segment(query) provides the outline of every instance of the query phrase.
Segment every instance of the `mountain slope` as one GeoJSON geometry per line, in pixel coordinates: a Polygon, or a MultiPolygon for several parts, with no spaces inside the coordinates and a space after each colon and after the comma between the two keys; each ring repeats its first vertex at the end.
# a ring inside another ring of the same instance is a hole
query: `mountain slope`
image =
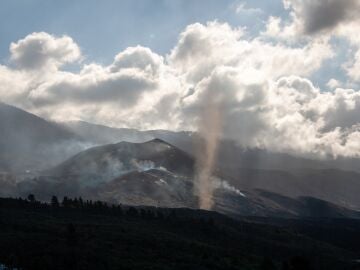
{"type": "MultiPolygon", "coordinates": [[[[0,171],[22,173],[26,170],[46,169],[85,148],[83,135],[94,129],[93,138],[97,137],[107,128],[107,134],[114,133],[106,139],[112,140],[119,136],[127,136],[140,141],[147,138],[156,136],[169,138],[171,144],[159,139],[155,139],[142,143],[132,143],[124,142],[96,147],[81,152],[50,170],[44,170],[46,177],[38,177],[36,181],[22,182],[15,186],[12,174],[0,173],[0,179],[3,195],[29,192],[35,190],[45,197],[57,190],[61,190],[63,194],[87,194],[111,201],[120,201],[128,203],[169,206],[178,206],[197,207],[197,199],[193,195],[193,179],[195,162],[190,154],[194,151],[194,144],[201,144],[196,134],[185,132],[172,132],[160,130],[142,132],[134,130],[108,128],[103,126],[96,126],[86,123],[82,135],[74,133],[68,129],[11,106],[0,103],[0,125],[4,128],[0,129],[0,171]]],[[[360,209],[360,173],[327,168],[326,162],[295,158],[284,154],[274,154],[258,150],[242,150],[229,141],[221,141],[217,173],[219,187],[215,194],[216,200],[215,207],[223,212],[262,215],[281,213],[300,215],[306,214],[301,202],[296,210],[286,209],[286,205],[268,199],[263,193],[259,194],[258,189],[297,201],[299,197],[311,197],[330,202],[345,208],[360,209]],[[270,169],[279,167],[279,163],[284,163],[283,169],[270,169]],[[240,195],[240,190],[247,195],[246,199],[240,195]]]]}
{"type": "Polygon", "coordinates": [[[252,190],[260,189],[294,198],[301,196],[310,196],[331,202],[347,208],[360,209],[360,198],[358,195],[360,192],[360,173],[335,169],[308,169],[289,171],[272,170],[244,169],[240,168],[231,170],[223,170],[230,184],[239,189],[252,190]]]}
{"type": "Polygon", "coordinates": [[[119,128],[115,128],[109,127],[102,125],[93,124],[83,121],[70,121],[68,122],[58,123],[70,132],[74,133],[88,141],[98,145],[113,144],[121,141],[136,142],[142,142],[150,140],[155,138],[151,135],[135,129],[119,128]]]}
{"type": "Polygon", "coordinates": [[[194,161],[188,154],[166,142],[159,139],[155,139],[144,143],[134,143],[124,142],[91,148],[80,153],[52,169],[47,171],[46,173],[54,176],[75,175],[90,174],[97,175],[105,181],[125,173],[132,171],[141,171],[153,168],[158,168],[162,167],[168,170],[181,175],[193,175],[194,161]]]}
{"type": "Polygon", "coordinates": [[[174,145],[184,150],[192,150],[192,132],[187,132],[183,131],[175,132],[167,130],[148,130],[144,131],[126,128],[117,128],[80,121],[69,121],[58,124],[64,127],[64,128],[88,141],[98,145],[111,144],[123,141],[136,143],[145,142],[157,138],[161,139],[174,145]]]}
{"type": "MultiPolygon", "coordinates": [[[[195,161],[190,155],[170,144],[159,139],[155,139],[144,143],[132,143],[124,142],[92,148],[78,154],[56,167],[46,172],[51,182],[55,176],[55,183],[68,183],[62,188],[67,192],[69,186],[80,187],[77,191],[79,195],[115,203],[120,203],[132,205],[146,205],[166,207],[181,207],[198,208],[198,198],[194,194],[195,161]]],[[[240,179],[227,175],[228,172],[217,170],[215,180],[216,190],[214,196],[214,210],[224,213],[235,215],[273,216],[322,216],[322,212],[315,209],[324,209],[324,215],[335,217],[358,217],[358,213],[347,209],[341,200],[344,196],[354,204],[358,203],[356,198],[346,197],[346,193],[340,191],[334,194],[329,190],[318,188],[313,190],[310,185],[308,189],[302,182],[303,178],[281,171],[267,171],[253,170],[252,174],[243,175],[240,179]],[[300,197],[315,197],[312,204],[300,197]],[[289,179],[291,175],[295,180],[289,179]],[[281,189],[281,184],[286,187],[281,189]],[[272,187],[279,188],[275,191],[272,187]]],[[[45,178],[35,185],[40,193],[41,188],[48,185],[45,178]]],[[[65,195],[65,192],[56,194],[65,195]]]]}
{"type": "MultiPolygon", "coordinates": [[[[178,177],[183,176],[182,181],[193,182],[195,160],[179,148],[158,139],[143,143],[129,143],[125,142],[93,148],[79,154],[50,171],[50,175],[64,176],[69,175],[86,175],[87,177],[80,181],[90,181],[89,175],[98,179],[96,183],[110,181],[130,172],[145,172],[137,175],[137,180],[132,174],[133,191],[142,185],[136,185],[141,178],[148,179],[145,171],[151,169],[163,169],[178,177]]],[[[259,189],[294,199],[301,197],[312,197],[331,202],[346,208],[360,209],[360,173],[333,169],[325,170],[310,169],[297,171],[246,169],[239,168],[227,169],[221,168],[217,173],[219,178],[226,181],[237,190],[255,191],[259,189]]],[[[177,200],[163,200],[161,206],[178,204],[177,200]]],[[[183,185],[174,183],[177,179],[173,177],[167,177],[173,179],[171,185],[176,186],[181,190],[183,185]]],[[[156,205],[157,201],[161,201],[156,196],[152,199],[152,205],[156,205]]],[[[188,199],[190,203],[189,207],[193,206],[193,200],[188,199]]],[[[181,193],[187,192],[193,194],[192,190],[185,191],[181,193]]],[[[138,202],[145,202],[138,198],[138,202]]],[[[160,194],[166,194],[162,190],[160,194]]]]}
{"type": "MultiPolygon", "coordinates": [[[[309,217],[314,218],[326,217],[339,218],[360,218],[360,212],[354,211],[323,200],[311,197],[305,197],[291,198],[279,194],[261,190],[248,191],[244,190],[241,191],[234,189],[230,186],[220,186],[215,190],[214,197],[214,205],[212,210],[227,214],[233,216],[251,216],[299,218],[309,217]]],[[[198,199],[194,194],[194,186],[192,180],[188,178],[175,175],[168,171],[164,171],[155,169],[150,170],[139,172],[132,172],[121,176],[98,187],[91,197],[96,198],[117,204],[138,205],[144,205],[162,207],[177,207],[198,208],[198,199]]]]}
{"type": "Polygon", "coordinates": [[[15,107],[0,102],[0,171],[23,172],[27,170],[39,169],[54,164],[74,153],[78,150],[84,149],[81,147],[75,147],[80,141],[79,137],[67,130],[55,124],[15,107]]]}
{"type": "MultiPolygon", "coordinates": [[[[218,153],[217,166],[226,169],[242,168],[247,169],[280,170],[286,171],[316,169],[329,169],[333,168],[360,172],[360,159],[339,157],[335,159],[326,159],[322,160],[311,158],[297,157],[289,154],[273,152],[258,148],[242,148],[236,142],[229,140],[221,140],[218,149],[218,153]]],[[[202,146],[202,141],[196,132],[176,132],[165,130],[155,130],[141,131],[133,129],[119,128],[114,128],[81,121],[70,121],[61,124],[70,131],[95,144],[109,144],[116,143],[120,141],[137,142],[144,142],[156,138],[161,139],[193,155],[195,150],[202,146]]]]}

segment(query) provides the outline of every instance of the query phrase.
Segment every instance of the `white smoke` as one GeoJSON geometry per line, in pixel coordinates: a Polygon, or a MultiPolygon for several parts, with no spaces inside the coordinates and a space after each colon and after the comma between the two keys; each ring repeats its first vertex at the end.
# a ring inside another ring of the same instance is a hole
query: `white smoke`
{"type": "Polygon", "coordinates": [[[240,196],[245,197],[247,196],[238,189],[231,185],[225,180],[218,178],[214,177],[214,181],[213,181],[215,185],[216,189],[221,189],[226,190],[232,193],[234,193],[240,196]]]}
{"type": "Polygon", "coordinates": [[[155,169],[156,167],[155,163],[153,161],[149,160],[142,160],[132,159],[131,161],[131,165],[134,166],[135,170],[139,171],[140,172],[149,171],[147,170],[155,169]]]}
{"type": "MultiPolygon", "coordinates": [[[[105,173],[104,173],[106,178],[110,180],[111,180],[114,178],[126,173],[127,171],[123,163],[119,159],[111,157],[110,155],[106,155],[103,161],[106,164],[105,173]]],[[[97,164],[94,165],[97,166],[97,164]]]]}

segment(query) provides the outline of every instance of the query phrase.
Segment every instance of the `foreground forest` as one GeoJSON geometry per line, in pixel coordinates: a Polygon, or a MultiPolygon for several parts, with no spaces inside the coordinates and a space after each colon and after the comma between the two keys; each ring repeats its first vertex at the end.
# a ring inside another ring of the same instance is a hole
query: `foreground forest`
{"type": "Polygon", "coordinates": [[[84,201],[80,198],[74,199],[53,197],[48,204],[36,201],[35,197],[30,196],[26,199],[0,199],[0,264],[24,270],[61,269],[280,269],[360,269],[356,262],[360,255],[360,221],[343,219],[304,219],[300,220],[245,218],[232,219],[214,212],[186,209],[171,209],[144,207],[133,207],[109,205],[101,202],[84,201]]]}

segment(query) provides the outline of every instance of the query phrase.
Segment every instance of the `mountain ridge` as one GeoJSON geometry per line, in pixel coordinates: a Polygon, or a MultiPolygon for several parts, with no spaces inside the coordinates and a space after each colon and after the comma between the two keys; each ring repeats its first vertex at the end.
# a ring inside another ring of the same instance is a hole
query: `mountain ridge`
{"type": "MultiPolygon", "coordinates": [[[[14,146],[16,155],[41,163],[44,167],[35,174],[27,174],[16,180],[18,174],[0,173],[0,181],[3,187],[1,194],[11,193],[24,195],[33,192],[46,199],[52,193],[75,195],[84,194],[109,201],[125,199],[132,202],[166,206],[171,205],[193,207],[197,207],[197,200],[193,190],[196,162],[194,158],[194,143],[201,143],[197,134],[186,132],[172,132],[163,130],[142,132],[130,130],[148,141],[136,140],[132,142],[122,141],[100,146],[77,148],[72,145],[74,139],[78,146],[79,140],[86,141],[81,135],[66,129],[64,133],[57,131],[65,128],[45,120],[12,106],[2,105],[0,109],[9,113],[0,115],[0,123],[10,123],[11,129],[5,129],[9,136],[5,136],[4,128],[0,134],[0,141],[6,141],[16,129],[22,137],[27,135],[19,121],[12,122],[18,114],[20,120],[33,119],[40,122],[48,128],[64,139],[60,144],[56,136],[50,136],[51,132],[42,134],[50,141],[54,141],[55,149],[46,144],[40,135],[26,155],[20,155],[24,149],[14,146]],[[35,147],[37,142],[46,149],[45,153],[37,153],[35,147]],[[61,148],[72,148],[66,155],[59,155],[61,148]],[[57,155],[58,162],[52,161],[52,155],[57,155]],[[130,195],[123,192],[127,189],[131,190],[130,195]],[[54,165],[48,165],[49,160],[54,165]],[[135,194],[142,194],[143,198],[135,194]]],[[[290,169],[285,170],[265,168],[272,157],[270,153],[264,155],[256,150],[246,150],[245,152],[229,141],[221,141],[218,161],[213,169],[216,180],[215,205],[219,211],[230,213],[241,213],[265,215],[273,213],[297,214],[306,213],[301,202],[301,197],[312,197],[347,209],[360,210],[360,185],[358,172],[341,170],[337,168],[325,169],[316,167],[308,169],[290,169]],[[278,201],[279,196],[283,196],[290,203],[299,206],[293,210],[287,209],[285,204],[278,201]],[[277,195],[269,196],[259,190],[277,195]],[[253,168],[244,168],[249,163],[253,168]]],[[[34,129],[33,121],[28,121],[25,126],[36,134],[44,129],[34,129]]],[[[16,159],[5,157],[0,154],[0,171],[3,161],[16,163],[16,159]]],[[[18,170],[24,171],[30,164],[20,166],[18,170]]],[[[309,159],[305,164],[312,163],[309,159]]],[[[319,200],[315,205],[321,205],[319,200]]],[[[295,158],[291,162],[299,160],[295,158]]],[[[88,122],[86,125],[92,127],[88,122]]]]}
{"type": "Polygon", "coordinates": [[[54,123],[18,108],[4,103],[0,103],[0,124],[1,128],[0,135],[0,170],[12,172],[24,172],[27,170],[37,170],[58,162],[62,159],[67,157],[76,151],[80,151],[83,147],[72,147],[83,143],[80,137],[68,130],[61,127],[54,123]]]}

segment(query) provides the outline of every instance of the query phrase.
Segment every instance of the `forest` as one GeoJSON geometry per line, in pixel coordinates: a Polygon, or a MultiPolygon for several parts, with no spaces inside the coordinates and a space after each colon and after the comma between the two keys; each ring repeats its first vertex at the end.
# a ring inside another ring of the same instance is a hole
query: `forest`
{"type": "Polygon", "coordinates": [[[150,207],[133,207],[122,205],[110,205],[100,201],[91,201],[80,198],[58,198],[53,196],[48,203],[37,201],[34,195],[30,194],[27,198],[0,198],[0,262],[10,269],[125,269],[277,269],[360,269],[355,259],[360,257],[359,240],[360,222],[353,220],[302,220],[260,219],[248,217],[233,219],[215,212],[189,209],[173,209],[150,207]]]}

